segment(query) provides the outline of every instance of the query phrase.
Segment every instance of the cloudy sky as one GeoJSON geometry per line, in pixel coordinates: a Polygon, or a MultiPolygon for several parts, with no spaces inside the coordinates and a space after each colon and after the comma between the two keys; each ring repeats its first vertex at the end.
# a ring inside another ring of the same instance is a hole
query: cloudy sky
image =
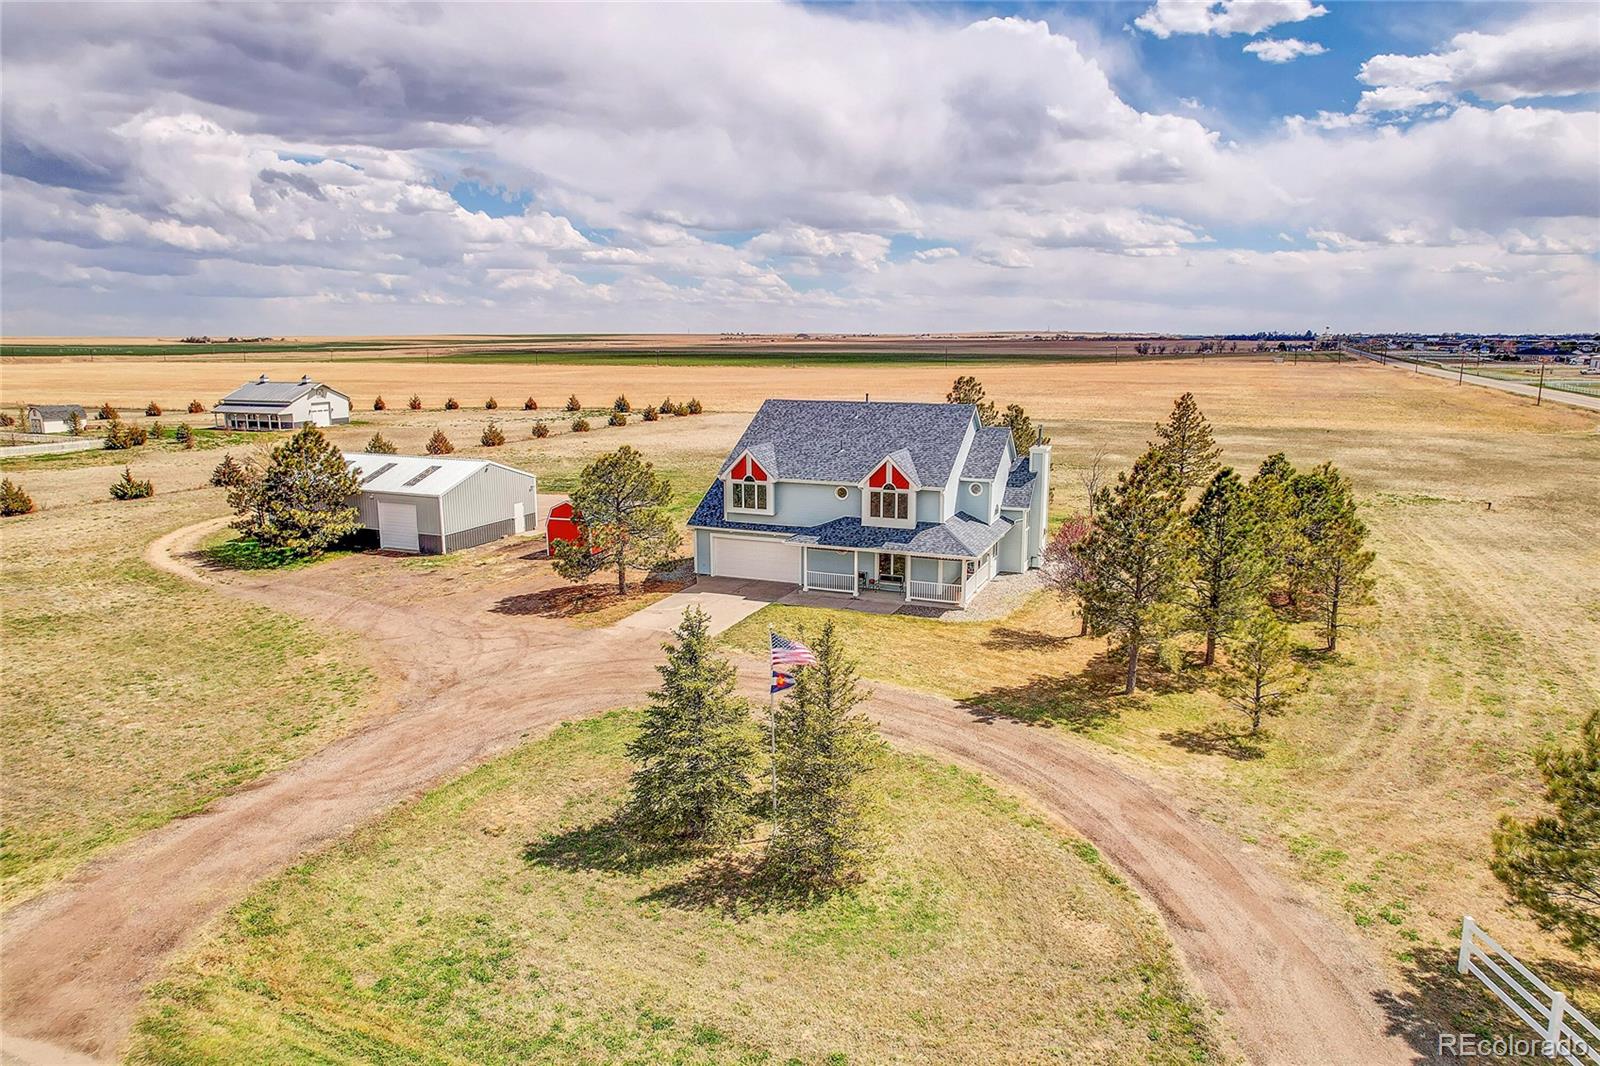
{"type": "Polygon", "coordinates": [[[1600,329],[1600,6],[1147,0],[1127,5],[320,6],[5,3],[0,9],[0,322],[5,334],[81,334],[1048,329],[1108,330],[1415,329],[1600,329]]]}

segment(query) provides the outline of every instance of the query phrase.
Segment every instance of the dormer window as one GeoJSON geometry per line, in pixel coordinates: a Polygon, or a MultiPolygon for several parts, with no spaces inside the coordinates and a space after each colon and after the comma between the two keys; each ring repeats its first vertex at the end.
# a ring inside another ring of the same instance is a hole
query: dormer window
{"type": "Polygon", "coordinates": [[[896,519],[903,520],[908,517],[909,492],[892,489],[869,489],[869,514],[874,518],[896,519]]]}
{"type": "Polygon", "coordinates": [[[897,523],[904,523],[911,520],[913,511],[911,482],[905,473],[898,468],[892,460],[886,460],[869,475],[865,488],[866,519],[897,523]]]}
{"type": "Polygon", "coordinates": [[[733,510],[770,513],[770,479],[767,473],[754,459],[746,455],[740,458],[729,473],[729,488],[728,509],[733,510]]]}

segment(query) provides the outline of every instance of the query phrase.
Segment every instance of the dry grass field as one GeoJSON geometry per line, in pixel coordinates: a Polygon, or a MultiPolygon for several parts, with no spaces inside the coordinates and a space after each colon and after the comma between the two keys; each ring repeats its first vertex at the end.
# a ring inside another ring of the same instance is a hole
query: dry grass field
{"type": "MultiPolygon", "coordinates": [[[[943,692],[1117,749],[1141,772],[1160,775],[1196,807],[1303,881],[1388,958],[1400,990],[1468,1026],[1484,1025],[1486,997],[1461,991],[1448,944],[1466,911],[1524,959],[1600,1007],[1600,973],[1508,908],[1487,869],[1489,831],[1500,814],[1539,808],[1530,754],[1541,744],[1568,739],[1600,695],[1600,419],[1581,412],[1361,365],[1234,360],[984,365],[976,370],[995,400],[1023,402],[1055,439],[1054,512],[1063,516],[1082,505],[1075,472],[1100,448],[1114,469],[1127,466],[1178,393],[1192,390],[1215,426],[1228,462],[1247,471],[1278,449],[1300,466],[1331,459],[1353,477],[1379,555],[1377,604],[1362,611],[1336,658],[1313,663],[1311,688],[1253,745],[1230,738],[1235,722],[1196,669],[1159,677],[1133,700],[1114,696],[1095,642],[1079,640],[1072,612],[1042,597],[996,622],[955,624],[841,613],[870,673],[943,692]]],[[[341,445],[358,447],[376,427],[408,451],[439,425],[471,456],[492,394],[511,442],[494,457],[538,472],[542,488],[559,490],[587,458],[625,442],[641,449],[674,479],[676,511],[684,516],[754,409],[767,395],[941,400],[959,365],[607,366],[351,361],[268,363],[14,360],[5,362],[0,407],[25,401],[210,402],[254,373],[319,376],[352,395],[359,424],[334,432],[341,445]],[[531,440],[520,400],[531,393],[547,408],[576,392],[586,405],[603,405],[622,391],[637,405],[697,396],[708,414],[571,435],[561,419],[546,440],[531,440]],[[376,393],[398,408],[416,391],[431,410],[370,412],[376,393]],[[449,394],[467,409],[439,411],[449,394]]],[[[180,452],[165,445],[131,456],[134,476],[155,478],[160,495],[131,513],[103,498],[126,453],[0,462],[0,472],[24,483],[45,511],[1,524],[8,639],[17,602],[52,603],[52,568],[71,565],[93,574],[96,592],[66,611],[60,634],[37,631],[8,655],[7,678],[56,678],[67,687],[96,642],[77,636],[80,615],[115,590],[143,614],[96,614],[102,657],[91,666],[113,678],[139,668],[188,707],[218,708],[216,675],[182,657],[145,657],[141,635],[178,615],[202,620],[221,608],[200,593],[162,582],[153,593],[132,581],[138,547],[161,530],[223,510],[219,494],[198,488],[221,452],[180,452]]],[[[68,702],[50,736],[59,775],[76,747],[99,750],[86,705],[68,702]]],[[[822,614],[770,610],[729,635],[743,644],[775,614],[788,624],[822,614]]],[[[253,965],[249,942],[232,931],[227,966],[253,965]]],[[[183,760],[143,762],[155,778],[183,779],[183,760]]],[[[22,783],[43,808],[69,800],[22,783]]],[[[208,715],[145,722],[167,732],[208,715]]],[[[224,631],[240,650],[255,638],[252,629],[224,631]]],[[[479,886],[486,900],[508,891],[490,878],[479,886]]],[[[324,864],[308,877],[342,876],[324,864]]],[[[409,862],[392,839],[385,853],[409,862]]],[[[298,891],[291,877],[270,892],[298,891]]],[[[41,810],[40,825],[67,816],[41,810]]]]}
{"type": "Polygon", "coordinates": [[[801,912],[729,894],[690,861],[636,866],[623,861],[603,821],[620,801],[629,768],[622,749],[637,719],[625,712],[568,726],[466,776],[264,886],[228,916],[218,936],[183,961],[152,995],[128,1058],[137,1063],[574,1062],[1190,1062],[1218,1060],[1204,1010],[1186,992],[1158,923],[1083,842],[1060,833],[967,773],[896,755],[882,763],[885,854],[861,891],[801,912]]]}

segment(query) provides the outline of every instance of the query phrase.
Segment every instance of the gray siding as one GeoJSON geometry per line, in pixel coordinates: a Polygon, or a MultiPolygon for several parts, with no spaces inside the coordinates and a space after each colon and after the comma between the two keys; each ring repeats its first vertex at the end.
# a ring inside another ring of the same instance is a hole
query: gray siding
{"type": "Polygon", "coordinates": [[[852,551],[838,551],[826,549],[806,548],[805,567],[812,572],[842,575],[852,575],[856,553],[852,551]]]}
{"type": "Polygon", "coordinates": [[[920,522],[931,522],[936,523],[944,521],[949,516],[942,511],[941,491],[923,489],[916,492],[916,519],[920,522]]]}
{"type": "Polygon", "coordinates": [[[772,487],[775,514],[767,515],[730,511],[725,513],[740,522],[765,525],[811,526],[821,524],[840,517],[860,517],[862,507],[859,488],[846,485],[846,499],[837,498],[836,485],[789,482],[776,482],[772,487]]]}
{"type": "Polygon", "coordinates": [[[1027,569],[1027,511],[1018,511],[1002,512],[1005,517],[1011,518],[1015,524],[1004,536],[996,547],[999,570],[1005,573],[1020,573],[1027,569]]]}
{"type": "Polygon", "coordinates": [[[710,530],[695,530],[695,574],[707,575],[711,574],[710,563],[710,530]]]}
{"type": "MultiPolygon", "coordinates": [[[[454,534],[503,522],[510,533],[514,503],[523,502],[529,526],[536,522],[536,483],[530,478],[490,464],[448,491],[442,498],[444,506],[444,534],[454,534]]],[[[452,548],[457,542],[451,537],[452,548]]]]}
{"type": "Polygon", "coordinates": [[[450,532],[444,536],[445,551],[455,551],[491,542],[514,533],[514,519],[509,517],[503,520],[479,526],[472,529],[450,532]]]}
{"type": "Polygon", "coordinates": [[[991,509],[993,497],[993,486],[987,482],[964,481],[959,485],[957,510],[986,523],[991,521],[991,509]],[[973,485],[978,485],[981,492],[977,495],[973,495],[970,490],[973,485]]]}

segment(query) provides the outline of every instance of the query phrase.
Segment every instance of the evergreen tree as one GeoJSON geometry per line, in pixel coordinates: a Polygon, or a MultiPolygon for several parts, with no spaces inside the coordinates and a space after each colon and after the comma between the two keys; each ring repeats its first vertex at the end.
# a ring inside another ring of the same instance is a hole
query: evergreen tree
{"type": "Polygon", "coordinates": [[[453,444],[440,428],[436,428],[426,445],[426,451],[432,455],[450,454],[455,450],[453,444]]]}
{"type": "Polygon", "coordinates": [[[375,432],[366,444],[364,449],[366,453],[383,454],[397,454],[398,450],[396,446],[385,438],[380,432],[375,432]]]}
{"type": "Polygon", "coordinates": [[[504,433],[495,420],[491,419],[480,434],[480,443],[486,447],[497,447],[503,445],[506,440],[504,433]]]}
{"type": "Polygon", "coordinates": [[[35,508],[33,500],[19,485],[7,478],[0,481],[0,515],[9,516],[21,515],[31,513],[35,508]]]}
{"type": "Polygon", "coordinates": [[[1280,713],[1290,696],[1297,672],[1292,655],[1292,642],[1288,629],[1267,604],[1261,604],[1234,627],[1228,636],[1229,667],[1222,684],[1222,693],[1251,720],[1251,734],[1258,732],[1263,716],[1280,713]]]}
{"type": "Polygon", "coordinates": [[[1091,632],[1119,639],[1127,658],[1125,694],[1136,691],[1139,653],[1158,631],[1162,615],[1176,600],[1185,571],[1186,553],[1179,494],[1170,465],[1152,449],[1139,458],[1129,472],[1119,475],[1115,486],[1101,489],[1097,502],[1095,527],[1080,551],[1089,574],[1083,597],[1091,632]]]}
{"type": "Polygon", "coordinates": [[[1218,469],[1221,450],[1215,443],[1210,425],[1198,406],[1192,393],[1186,392],[1176,401],[1167,421],[1156,426],[1157,440],[1154,447],[1172,467],[1176,483],[1181,493],[1186,494],[1211,478],[1218,469]]]}
{"type": "Polygon", "coordinates": [[[82,435],[84,427],[84,419],[75,409],[69,413],[68,426],[69,435],[74,436],[78,436],[82,435]]]}
{"type": "Polygon", "coordinates": [[[570,581],[581,581],[604,569],[615,568],[618,592],[625,593],[628,568],[651,568],[670,559],[682,543],[666,508],[671,499],[671,487],[635,449],[625,445],[615,452],[600,457],[583,469],[569,498],[579,519],[581,537],[572,542],[558,541],[553,551],[553,566],[558,575],[570,581]]]}
{"type": "Polygon", "coordinates": [[[1600,711],[1594,711],[1585,720],[1576,748],[1551,747],[1538,752],[1535,759],[1552,812],[1524,822],[1509,815],[1503,816],[1493,838],[1492,870],[1515,902],[1528,909],[1541,929],[1559,931],[1568,946],[1579,953],[1600,943],[1600,711]]]}
{"type": "Polygon", "coordinates": [[[231,488],[244,482],[250,478],[250,472],[245,466],[234,459],[231,453],[225,453],[224,457],[214,469],[210,478],[210,484],[219,487],[231,488]]]}
{"type": "Polygon", "coordinates": [[[695,605],[685,609],[672,641],[662,645],[668,657],[657,669],[663,682],[651,695],[638,737],[628,745],[628,754],[637,765],[630,779],[630,797],[623,813],[624,822],[640,837],[664,845],[709,848],[729,847],[746,837],[753,820],[750,813],[751,779],[757,752],[748,702],[738,694],[733,664],[716,652],[707,614],[695,605]]]}
{"type": "Polygon", "coordinates": [[[613,412],[626,414],[632,412],[632,407],[625,395],[619,395],[614,401],[612,407],[613,412]]]}
{"type": "Polygon", "coordinates": [[[567,412],[576,412],[581,410],[581,404],[575,394],[569,396],[566,406],[567,412]]]}
{"type": "Polygon", "coordinates": [[[1267,456],[1248,485],[1250,509],[1255,519],[1270,586],[1280,591],[1292,605],[1296,603],[1304,544],[1297,516],[1296,499],[1292,488],[1298,473],[1281,452],[1267,456]]]}
{"type": "Polygon", "coordinates": [[[1041,430],[1036,427],[1020,404],[1009,404],[998,423],[1010,429],[1016,450],[1019,455],[1026,455],[1031,447],[1049,442],[1041,430]]]}
{"type": "Polygon", "coordinates": [[[413,411],[422,409],[423,404],[419,395],[413,394],[408,401],[408,408],[413,411]]]}
{"type": "Polygon", "coordinates": [[[815,640],[806,638],[818,661],[795,672],[795,683],[775,710],[777,799],[772,838],[766,857],[768,872],[780,883],[807,896],[833,892],[860,879],[875,849],[871,820],[874,802],[868,776],[883,746],[866,716],[854,710],[866,697],[859,684],[854,663],[847,656],[830,620],[815,640]]]}
{"type": "Polygon", "coordinates": [[[1187,607],[1196,628],[1205,634],[1204,666],[1213,666],[1217,641],[1263,600],[1268,570],[1261,549],[1256,520],[1244,484],[1231,468],[1224,468],[1215,475],[1188,517],[1193,565],[1190,569],[1187,607]]]}
{"type": "Polygon", "coordinates": [[[317,555],[359,528],[359,512],[351,502],[359,488],[359,481],[337,448],[314,426],[306,426],[274,450],[259,478],[250,478],[230,490],[229,501],[237,515],[234,527],[263,546],[284,549],[298,555],[317,555]]]}
{"type": "Polygon", "coordinates": [[[132,478],[130,469],[125,466],[122,477],[110,487],[110,494],[113,499],[121,501],[146,498],[154,495],[153,483],[149,480],[140,480],[132,478]]]}
{"type": "Polygon", "coordinates": [[[999,425],[998,411],[994,402],[986,400],[985,389],[974,376],[963,375],[956,378],[947,396],[947,403],[969,403],[975,406],[981,423],[986,426],[999,425]]]}
{"type": "Polygon", "coordinates": [[[1359,517],[1349,480],[1330,463],[1324,463],[1294,481],[1299,532],[1304,552],[1302,574],[1304,585],[1321,619],[1327,652],[1336,651],[1338,632],[1345,625],[1340,618],[1341,609],[1369,602],[1372,582],[1369,572],[1375,554],[1364,547],[1368,529],[1359,517]]]}

